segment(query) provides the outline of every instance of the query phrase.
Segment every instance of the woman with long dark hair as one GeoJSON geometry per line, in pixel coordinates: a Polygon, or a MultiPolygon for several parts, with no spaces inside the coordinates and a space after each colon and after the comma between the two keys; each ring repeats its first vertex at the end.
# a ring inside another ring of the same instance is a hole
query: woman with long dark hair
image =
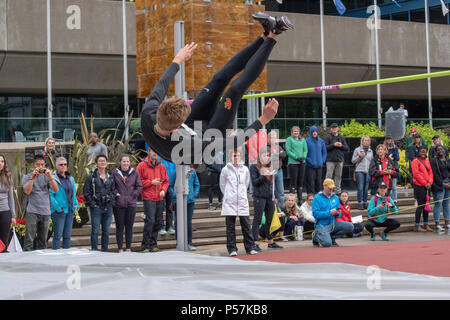
{"type": "Polygon", "coordinates": [[[13,186],[13,181],[11,175],[9,171],[6,163],[6,159],[4,155],[0,155],[0,239],[7,248],[8,244],[11,223],[14,227],[16,224],[15,205],[14,201],[13,186]]]}

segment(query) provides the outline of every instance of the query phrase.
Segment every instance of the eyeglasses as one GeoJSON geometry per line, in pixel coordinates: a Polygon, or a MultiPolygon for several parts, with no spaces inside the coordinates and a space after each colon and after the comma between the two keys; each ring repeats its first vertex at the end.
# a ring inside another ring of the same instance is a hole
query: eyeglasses
{"type": "Polygon", "coordinates": [[[65,163],[63,164],[59,164],[59,166],[67,166],[67,164],[65,163]]]}

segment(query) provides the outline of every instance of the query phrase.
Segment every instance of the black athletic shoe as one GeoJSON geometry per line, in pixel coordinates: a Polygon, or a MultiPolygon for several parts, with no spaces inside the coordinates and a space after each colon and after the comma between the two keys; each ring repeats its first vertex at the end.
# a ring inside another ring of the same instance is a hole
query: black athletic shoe
{"type": "Polygon", "coordinates": [[[255,245],[254,248],[254,250],[258,252],[262,252],[262,249],[258,246],[260,245],[255,245]]]}
{"type": "Polygon", "coordinates": [[[260,22],[264,29],[264,36],[268,36],[270,31],[275,29],[277,23],[276,18],[273,17],[264,12],[258,11],[254,13],[253,12],[252,16],[254,19],[260,22]]]}
{"type": "Polygon", "coordinates": [[[319,249],[320,245],[319,242],[317,242],[313,240],[313,242],[312,242],[314,247],[318,247],[319,249]]]}
{"type": "Polygon", "coordinates": [[[332,244],[333,247],[338,247],[339,245],[337,242],[333,241],[332,244]]]}
{"type": "Polygon", "coordinates": [[[273,244],[268,244],[268,248],[275,248],[280,249],[278,248],[283,248],[283,247],[279,245],[275,242],[271,243],[273,244]]]}
{"type": "Polygon", "coordinates": [[[275,34],[280,34],[284,31],[291,30],[289,29],[294,29],[294,26],[290,20],[285,16],[281,16],[280,18],[276,18],[276,24],[274,29],[272,29],[272,32],[275,34]]]}

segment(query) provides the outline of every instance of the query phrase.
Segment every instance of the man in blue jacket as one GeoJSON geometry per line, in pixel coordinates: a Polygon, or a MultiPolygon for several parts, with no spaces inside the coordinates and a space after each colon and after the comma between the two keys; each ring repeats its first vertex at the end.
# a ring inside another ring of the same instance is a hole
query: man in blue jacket
{"type": "Polygon", "coordinates": [[[306,140],[308,151],[306,159],[306,184],[307,194],[317,194],[321,189],[322,171],[322,167],[326,160],[327,156],[327,152],[326,147],[324,142],[318,135],[318,128],[315,126],[311,126],[309,132],[310,130],[310,136],[306,140]]]}
{"type": "Polygon", "coordinates": [[[323,192],[318,193],[314,198],[312,204],[312,210],[315,221],[315,230],[313,234],[313,243],[316,247],[322,245],[323,247],[338,246],[335,240],[337,236],[353,232],[353,224],[349,222],[337,221],[335,220],[341,216],[340,208],[340,202],[338,196],[333,193],[334,186],[334,181],[331,179],[325,179],[323,183],[323,192]]]}

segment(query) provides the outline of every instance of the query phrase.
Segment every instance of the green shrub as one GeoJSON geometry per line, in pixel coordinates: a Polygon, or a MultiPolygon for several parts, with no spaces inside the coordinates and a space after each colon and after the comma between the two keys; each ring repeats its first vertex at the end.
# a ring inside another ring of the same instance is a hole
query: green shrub
{"type": "Polygon", "coordinates": [[[367,135],[370,137],[385,137],[385,132],[381,129],[373,122],[366,124],[362,124],[358,122],[354,119],[352,119],[349,124],[346,120],[345,124],[339,127],[341,135],[345,137],[362,137],[363,135],[367,135]]]}

